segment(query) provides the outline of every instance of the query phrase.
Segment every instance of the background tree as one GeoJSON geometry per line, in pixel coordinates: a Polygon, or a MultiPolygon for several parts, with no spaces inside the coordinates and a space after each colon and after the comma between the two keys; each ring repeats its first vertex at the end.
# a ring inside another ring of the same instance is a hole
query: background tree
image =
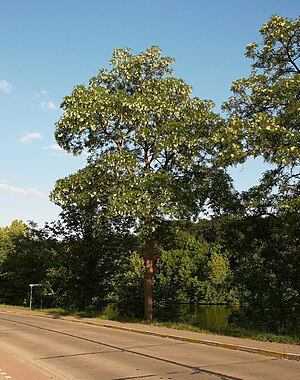
{"type": "Polygon", "coordinates": [[[103,308],[108,301],[108,296],[112,290],[114,276],[119,272],[120,261],[126,256],[134,243],[134,237],[128,233],[128,223],[118,217],[108,218],[105,212],[110,181],[105,179],[95,167],[88,165],[77,173],[57,182],[55,194],[56,203],[61,206],[60,221],[48,227],[54,238],[60,241],[60,252],[57,256],[56,264],[49,272],[47,277],[53,293],[53,301],[56,306],[79,309],[103,308]],[[94,197],[94,193],[99,193],[99,197],[94,197]]]}
{"type": "Polygon", "coordinates": [[[157,264],[158,272],[155,283],[154,289],[158,295],[156,302],[161,310],[161,317],[173,318],[176,313],[174,310],[179,309],[180,303],[199,304],[214,304],[229,303],[233,300],[231,296],[233,292],[233,287],[231,281],[231,274],[227,253],[220,245],[212,243],[210,244],[203,239],[197,240],[191,236],[182,248],[168,251],[163,250],[157,264]]]}
{"type": "Polygon", "coordinates": [[[239,292],[240,302],[244,305],[240,312],[233,315],[231,321],[242,327],[271,331],[277,333],[299,333],[299,315],[300,294],[298,270],[300,261],[299,248],[299,216],[295,213],[289,213],[275,218],[273,216],[263,217],[252,216],[247,218],[224,221],[222,230],[223,238],[226,247],[230,252],[233,280],[239,292]]]}
{"type": "Polygon", "coordinates": [[[250,156],[256,157],[261,156],[269,166],[269,170],[264,173],[260,185],[244,195],[245,204],[253,212],[263,214],[271,211],[275,213],[279,210],[288,210],[299,209],[300,201],[299,165],[300,161],[300,65],[300,18],[294,20],[272,15],[268,23],[262,26],[260,32],[262,39],[262,44],[250,43],[246,49],[246,57],[253,59],[251,76],[233,82],[232,87],[233,96],[222,106],[228,114],[228,124],[215,138],[221,148],[219,155],[220,160],[229,164],[243,162],[250,156]]]}
{"type": "Polygon", "coordinates": [[[273,15],[260,31],[262,43],[250,43],[246,49],[246,56],[253,60],[251,76],[233,82],[232,88],[233,96],[222,106],[228,115],[227,125],[214,137],[218,145],[220,162],[231,164],[243,162],[249,157],[262,157],[268,168],[263,174],[258,186],[252,187],[241,195],[245,213],[256,217],[229,221],[232,236],[237,236],[233,241],[227,234],[227,245],[231,239],[231,249],[235,258],[235,279],[245,291],[241,292],[242,298],[249,305],[241,319],[247,326],[262,327],[262,314],[265,328],[279,332],[296,329],[299,319],[299,295],[298,282],[294,276],[299,260],[297,248],[299,239],[296,232],[299,221],[300,191],[300,128],[300,17],[294,20],[273,15]]]}
{"type": "Polygon", "coordinates": [[[0,302],[3,303],[18,305],[28,305],[29,295],[29,283],[45,283],[46,279],[47,271],[53,264],[52,260],[54,256],[54,246],[43,238],[34,225],[27,225],[21,221],[15,219],[9,227],[0,228],[0,302]]]}
{"type": "MultiPolygon", "coordinates": [[[[71,95],[66,97],[62,103],[64,114],[56,125],[56,140],[62,148],[74,154],[79,154],[86,150],[90,155],[88,159],[89,166],[97,175],[89,184],[82,182],[82,190],[96,201],[96,213],[105,210],[109,215],[130,221],[135,233],[139,234],[143,243],[143,251],[145,265],[144,294],[146,319],[152,319],[152,300],[153,264],[158,248],[156,233],[157,227],[164,218],[190,218],[198,215],[207,200],[209,184],[217,173],[222,175],[223,171],[213,170],[210,163],[213,153],[210,140],[221,122],[220,118],[212,112],[213,102],[191,97],[192,89],[182,80],[171,76],[173,72],[170,66],[174,61],[171,57],[161,57],[161,50],[154,46],[134,57],[129,49],[116,49],[110,62],[111,70],[101,69],[97,76],[91,79],[87,87],[80,85],[75,87],[71,95]]],[[[61,205],[65,202],[64,195],[69,186],[69,180],[58,181],[52,195],[54,202],[61,205]]],[[[79,172],[75,176],[80,178],[83,172],[79,172]]]]}

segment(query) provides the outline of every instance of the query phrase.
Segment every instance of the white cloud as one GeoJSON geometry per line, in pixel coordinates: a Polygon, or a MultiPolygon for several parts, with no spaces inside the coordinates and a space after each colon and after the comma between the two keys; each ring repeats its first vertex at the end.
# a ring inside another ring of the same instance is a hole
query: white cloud
{"type": "Polygon", "coordinates": [[[49,94],[46,90],[43,90],[39,91],[35,91],[33,94],[38,98],[40,98],[44,96],[49,94]]]}
{"type": "Polygon", "coordinates": [[[9,93],[11,92],[12,86],[10,83],[5,80],[0,80],[0,91],[8,94],[9,93]]]}
{"type": "Polygon", "coordinates": [[[57,144],[51,144],[53,145],[43,146],[43,149],[47,150],[58,151],[63,151],[63,149],[57,144]]]}
{"type": "Polygon", "coordinates": [[[51,101],[47,101],[49,102],[41,102],[40,104],[40,108],[44,110],[48,110],[53,111],[58,109],[58,107],[51,101]]]}
{"type": "Polygon", "coordinates": [[[8,184],[4,182],[0,182],[0,189],[9,193],[18,194],[24,196],[28,198],[42,199],[46,195],[40,191],[34,188],[25,188],[15,187],[8,184]]]}
{"type": "Polygon", "coordinates": [[[23,144],[30,143],[35,140],[39,140],[43,137],[42,136],[41,134],[36,132],[31,132],[33,133],[26,133],[17,141],[23,144]]]}
{"type": "Polygon", "coordinates": [[[41,147],[45,150],[47,150],[51,151],[50,155],[53,156],[57,156],[57,157],[66,155],[66,152],[57,144],[54,144],[50,145],[41,147]]]}
{"type": "MultiPolygon", "coordinates": [[[[41,147],[45,150],[49,150],[51,152],[50,155],[53,156],[57,157],[66,156],[67,154],[67,152],[57,144],[54,144],[50,145],[41,147]]],[[[84,150],[80,155],[83,159],[86,159],[91,156],[91,153],[88,152],[84,150]]]]}

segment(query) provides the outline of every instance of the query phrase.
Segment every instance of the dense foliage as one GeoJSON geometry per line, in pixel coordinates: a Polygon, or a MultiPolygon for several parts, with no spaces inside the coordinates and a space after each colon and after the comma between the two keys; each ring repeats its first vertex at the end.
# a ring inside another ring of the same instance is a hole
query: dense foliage
{"type": "MultiPolygon", "coordinates": [[[[241,326],[263,329],[267,331],[296,333],[299,326],[300,306],[300,285],[298,270],[300,263],[299,231],[300,223],[296,214],[282,217],[247,217],[243,218],[229,217],[221,217],[211,220],[204,220],[194,223],[168,222],[162,227],[167,234],[161,236],[162,252],[155,262],[154,301],[154,312],[157,319],[172,320],[180,317],[180,304],[243,304],[241,311],[233,314],[230,318],[231,323],[241,326]]],[[[92,237],[68,237],[66,241],[53,239],[53,227],[50,234],[48,227],[40,231],[19,221],[14,221],[11,226],[0,229],[0,250],[1,254],[0,273],[0,302],[18,305],[29,305],[29,283],[44,283],[42,301],[43,307],[60,307],[83,310],[98,310],[109,304],[114,306],[123,316],[143,318],[143,288],[144,262],[138,251],[139,243],[138,238],[133,236],[112,234],[92,237]]],[[[40,306],[40,296],[38,289],[34,289],[34,306],[40,306]]]]}
{"type": "Polygon", "coordinates": [[[0,302],[4,303],[20,305],[24,304],[28,304],[29,296],[29,284],[41,283],[45,281],[48,268],[53,265],[55,243],[50,244],[37,233],[35,235],[33,226],[30,227],[21,221],[15,220],[10,227],[0,228],[0,276],[1,280],[0,293],[0,302]]]}

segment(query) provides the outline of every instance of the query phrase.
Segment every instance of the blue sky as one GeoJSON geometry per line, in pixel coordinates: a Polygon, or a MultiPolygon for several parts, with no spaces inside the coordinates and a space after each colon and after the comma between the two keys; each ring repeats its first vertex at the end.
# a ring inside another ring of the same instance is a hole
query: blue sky
{"type": "MultiPolygon", "coordinates": [[[[100,68],[107,67],[114,48],[130,47],[134,53],[139,53],[151,45],[160,45],[164,54],[176,58],[174,66],[175,76],[183,79],[194,88],[193,96],[213,100],[218,106],[229,97],[231,81],[248,75],[251,62],[244,57],[245,45],[259,39],[259,28],[274,14],[291,18],[299,17],[300,0],[213,0],[209,1],[195,0],[80,0],[0,0],[0,41],[1,45],[0,79],[0,227],[9,225],[13,219],[32,220],[43,226],[44,222],[57,219],[60,209],[49,201],[49,194],[57,179],[67,176],[85,165],[85,157],[76,158],[58,149],[54,137],[55,124],[62,114],[59,106],[64,96],[69,95],[76,84],[87,84],[90,77],[94,76],[100,68]]],[[[256,183],[261,166],[256,160],[234,170],[237,189],[244,189],[256,183]]]]}

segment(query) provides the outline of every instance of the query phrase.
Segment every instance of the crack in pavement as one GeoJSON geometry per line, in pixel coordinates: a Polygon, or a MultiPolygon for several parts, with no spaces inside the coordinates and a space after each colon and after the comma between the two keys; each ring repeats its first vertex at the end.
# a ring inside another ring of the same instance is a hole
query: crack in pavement
{"type": "Polygon", "coordinates": [[[94,352],[78,353],[74,354],[64,355],[60,355],[45,357],[40,357],[34,359],[36,360],[47,360],[63,358],[73,357],[82,356],[93,355],[97,354],[110,353],[113,351],[96,351],[94,352]]]}

